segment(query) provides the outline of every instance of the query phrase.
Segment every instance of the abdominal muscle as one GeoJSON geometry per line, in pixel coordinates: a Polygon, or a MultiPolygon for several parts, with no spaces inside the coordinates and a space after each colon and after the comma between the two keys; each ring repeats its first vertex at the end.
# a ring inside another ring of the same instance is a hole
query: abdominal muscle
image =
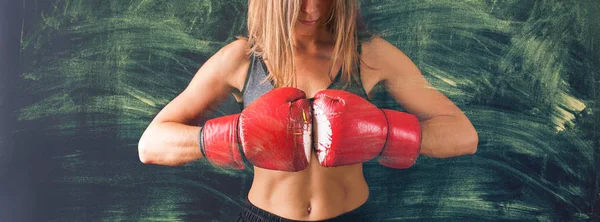
{"type": "Polygon", "coordinates": [[[313,151],[308,168],[299,172],[291,172],[277,171],[254,167],[254,179],[248,195],[249,201],[255,206],[278,216],[294,220],[321,220],[335,217],[346,212],[353,210],[365,203],[369,195],[368,186],[363,176],[362,164],[329,168],[321,167],[313,151]]]}

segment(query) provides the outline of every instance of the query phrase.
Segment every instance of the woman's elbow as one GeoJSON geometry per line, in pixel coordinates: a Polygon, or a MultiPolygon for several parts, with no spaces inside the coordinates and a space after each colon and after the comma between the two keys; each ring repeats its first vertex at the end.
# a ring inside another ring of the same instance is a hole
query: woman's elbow
{"type": "Polygon", "coordinates": [[[159,158],[162,156],[157,155],[158,153],[156,147],[156,141],[152,139],[154,138],[156,133],[150,125],[144,132],[140,138],[138,142],[138,156],[140,161],[145,164],[160,164],[159,158]]]}
{"type": "Polygon", "coordinates": [[[437,158],[448,158],[460,156],[465,155],[472,155],[476,153],[479,141],[478,138],[478,134],[475,132],[468,135],[462,136],[458,142],[451,146],[444,147],[436,152],[433,156],[437,158]]]}
{"type": "Polygon", "coordinates": [[[474,132],[469,138],[466,145],[465,146],[465,154],[471,154],[471,155],[476,153],[478,146],[479,140],[477,132],[474,132]]]}
{"type": "Polygon", "coordinates": [[[455,150],[459,151],[457,152],[457,156],[464,155],[472,155],[476,153],[479,141],[477,132],[474,129],[472,133],[471,133],[463,139],[463,143],[455,150]]]}
{"type": "Polygon", "coordinates": [[[153,164],[153,162],[149,150],[147,142],[144,138],[143,136],[141,137],[138,143],[138,156],[140,161],[145,164],[153,164]]]}
{"type": "Polygon", "coordinates": [[[138,143],[138,157],[141,162],[145,164],[150,164],[168,166],[179,166],[184,164],[187,162],[182,162],[180,157],[176,154],[178,153],[167,152],[166,153],[164,149],[160,149],[161,145],[157,145],[155,141],[151,140],[152,136],[142,136],[138,143]]]}

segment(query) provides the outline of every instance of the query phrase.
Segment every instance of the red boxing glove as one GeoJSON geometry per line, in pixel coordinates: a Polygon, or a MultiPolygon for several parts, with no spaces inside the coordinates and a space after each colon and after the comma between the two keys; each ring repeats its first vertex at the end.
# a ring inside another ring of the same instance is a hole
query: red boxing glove
{"type": "Polygon", "coordinates": [[[354,94],[341,90],[324,90],[315,94],[313,105],[314,118],[316,122],[316,130],[317,142],[316,146],[317,158],[322,166],[331,167],[357,164],[371,160],[379,156],[378,162],[386,167],[402,169],[412,166],[415,162],[420,152],[421,142],[421,135],[420,124],[416,116],[406,113],[390,110],[379,109],[368,101],[354,94]]]}
{"type": "Polygon", "coordinates": [[[208,120],[201,130],[201,148],[205,157],[215,166],[226,168],[244,169],[244,157],[255,166],[267,169],[293,172],[302,170],[307,167],[310,153],[312,120],[310,102],[306,97],[305,93],[295,88],[286,87],[272,90],[259,98],[240,113],[208,120]]]}

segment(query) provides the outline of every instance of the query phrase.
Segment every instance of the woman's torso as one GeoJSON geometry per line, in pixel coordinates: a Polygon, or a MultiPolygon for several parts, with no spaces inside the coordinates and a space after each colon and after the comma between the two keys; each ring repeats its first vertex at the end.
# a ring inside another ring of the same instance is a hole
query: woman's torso
{"type": "MultiPolygon", "coordinates": [[[[287,172],[270,170],[254,167],[254,179],[248,195],[248,200],[254,205],[264,210],[285,218],[297,220],[320,220],[334,217],[357,208],[367,201],[369,194],[368,186],[363,175],[362,164],[329,168],[321,167],[314,152],[311,155],[309,167],[301,172],[287,172]]],[[[339,76],[339,71],[327,74],[331,65],[326,56],[302,56],[296,58],[297,72],[297,87],[305,92],[308,98],[312,98],[315,93],[326,88],[342,84],[341,82],[332,83],[330,77],[339,76]]],[[[362,92],[363,97],[367,97],[370,91],[380,80],[379,76],[370,68],[363,63],[373,64],[369,62],[372,58],[368,43],[362,43],[360,74],[360,91],[352,90],[358,92],[362,92]]],[[[245,69],[241,68],[239,74],[234,74],[234,95],[238,101],[242,102],[247,85],[249,71],[255,63],[247,60],[245,69]]],[[[341,64],[335,64],[333,70],[340,70],[341,64]]],[[[269,61],[261,61],[264,66],[269,61]]]]}

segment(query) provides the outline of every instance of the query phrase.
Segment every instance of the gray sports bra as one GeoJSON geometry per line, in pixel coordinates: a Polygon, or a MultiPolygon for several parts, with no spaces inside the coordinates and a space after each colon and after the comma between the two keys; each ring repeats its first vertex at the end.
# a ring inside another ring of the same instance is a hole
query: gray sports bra
{"type": "MultiPolygon", "coordinates": [[[[241,93],[243,100],[240,104],[240,108],[244,108],[246,107],[258,98],[270,90],[274,89],[274,84],[270,81],[263,81],[267,76],[268,70],[262,58],[254,54],[252,54],[250,58],[250,64],[245,83],[241,93]]],[[[342,81],[340,81],[341,71],[337,73],[334,80],[327,89],[339,89],[348,91],[369,100],[360,79],[360,67],[358,67],[358,81],[351,81],[346,88],[342,81]]],[[[360,52],[360,44],[359,46],[359,54],[360,52]]]]}

